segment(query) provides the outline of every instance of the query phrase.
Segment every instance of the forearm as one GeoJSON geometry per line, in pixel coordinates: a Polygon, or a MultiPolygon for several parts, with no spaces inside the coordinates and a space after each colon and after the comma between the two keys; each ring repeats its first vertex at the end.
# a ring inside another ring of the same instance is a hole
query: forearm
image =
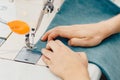
{"type": "Polygon", "coordinates": [[[110,33],[108,34],[112,34],[110,35],[117,33],[119,33],[120,31],[120,14],[110,19],[105,21],[105,25],[107,25],[104,27],[107,27],[110,33]]]}

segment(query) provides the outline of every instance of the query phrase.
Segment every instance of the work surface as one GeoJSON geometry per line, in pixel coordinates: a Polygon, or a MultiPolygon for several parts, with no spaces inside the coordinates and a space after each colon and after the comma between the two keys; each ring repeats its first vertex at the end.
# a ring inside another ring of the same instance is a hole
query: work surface
{"type": "MultiPolygon", "coordinates": [[[[1,33],[0,34],[1,39],[2,37],[3,44],[1,44],[0,51],[0,80],[37,80],[35,79],[40,80],[59,80],[59,78],[58,78],[51,73],[48,68],[46,68],[44,63],[43,63],[41,59],[38,61],[36,65],[29,64],[25,63],[17,62],[14,61],[15,58],[19,52],[25,45],[25,40],[24,42],[25,37],[23,35],[19,35],[11,32],[7,26],[0,24],[1,26],[5,26],[4,28],[2,27],[0,27],[0,32],[3,32],[1,33]],[[7,39],[6,41],[4,40],[7,39]]],[[[2,17],[2,18],[6,19],[6,21],[14,20],[15,19],[19,19],[24,21],[28,23],[32,27],[36,25],[37,23],[38,18],[40,11],[42,8],[42,4],[43,4],[42,0],[17,0],[14,2],[9,2],[9,0],[0,0],[0,10],[0,14],[2,17]],[[1,7],[1,6],[5,6],[3,7],[1,7]],[[35,14],[34,16],[32,15],[35,14]],[[34,6],[35,5],[37,6],[34,6]]],[[[60,8],[60,6],[63,2],[63,0],[54,0],[57,1],[53,4],[55,4],[55,9],[53,13],[51,14],[45,15],[43,21],[39,30],[37,31],[39,31],[36,36],[35,42],[37,42],[44,32],[52,19],[57,12],[58,8],[60,8]]],[[[89,68],[88,69],[92,80],[96,80],[100,78],[101,73],[98,67],[92,64],[89,64],[89,68]]]]}

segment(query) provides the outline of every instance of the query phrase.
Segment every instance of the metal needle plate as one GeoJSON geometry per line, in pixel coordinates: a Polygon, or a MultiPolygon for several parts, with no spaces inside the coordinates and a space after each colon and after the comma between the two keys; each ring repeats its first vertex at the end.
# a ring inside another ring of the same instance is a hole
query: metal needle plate
{"type": "Polygon", "coordinates": [[[40,59],[41,55],[42,54],[38,51],[33,51],[29,50],[24,47],[23,47],[14,60],[20,62],[22,62],[32,64],[36,64],[39,59],[40,59]]]}

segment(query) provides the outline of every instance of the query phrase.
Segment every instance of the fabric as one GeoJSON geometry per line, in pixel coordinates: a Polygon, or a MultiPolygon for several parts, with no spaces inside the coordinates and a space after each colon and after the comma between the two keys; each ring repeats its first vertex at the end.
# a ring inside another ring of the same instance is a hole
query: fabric
{"type": "MultiPolygon", "coordinates": [[[[65,0],[65,1],[60,10],[56,15],[55,17],[49,26],[47,30],[48,32],[48,30],[57,26],[64,25],[82,24],[89,23],[95,23],[104,20],[108,19],[120,13],[120,8],[118,7],[110,1],[108,0],[65,0]]],[[[107,80],[119,80],[120,76],[120,60],[119,62],[120,56],[120,34],[115,34],[108,38],[103,41],[100,45],[93,47],[89,48],[77,47],[71,47],[67,45],[67,41],[69,40],[62,38],[57,38],[59,39],[65,44],[73,50],[78,52],[83,51],[87,53],[88,58],[89,62],[96,64],[101,70],[105,75],[107,78],[107,80]]],[[[46,42],[38,41],[38,43],[36,45],[37,49],[35,50],[39,50],[39,51],[46,46],[46,42]]]]}

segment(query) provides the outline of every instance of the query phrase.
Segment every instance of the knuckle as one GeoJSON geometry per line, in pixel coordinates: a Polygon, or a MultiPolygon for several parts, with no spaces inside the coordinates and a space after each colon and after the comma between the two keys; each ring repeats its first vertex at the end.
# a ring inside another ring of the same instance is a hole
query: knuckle
{"type": "Polygon", "coordinates": [[[59,32],[61,29],[60,25],[59,27],[54,28],[54,32],[59,32]]]}
{"type": "Polygon", "coordinates": [[[62,42],[59,40],[55,40],[55,42],[62,42]]]}
{"type": "Polygon", "coordinates": [[[60,28],[61,27],[58,27],[54,28],[54,30],[59,30],[60,28]]]}
{"type": "Polygon", "coordinates": [[[81,53],[85,55],[87,54],[84,52],[79,52],[81,53]]]}
{"type": "Polygon", "coordinates": [[[53,42],[53,40],[50,40],[47,45],[51,45],[53,42]]]}

